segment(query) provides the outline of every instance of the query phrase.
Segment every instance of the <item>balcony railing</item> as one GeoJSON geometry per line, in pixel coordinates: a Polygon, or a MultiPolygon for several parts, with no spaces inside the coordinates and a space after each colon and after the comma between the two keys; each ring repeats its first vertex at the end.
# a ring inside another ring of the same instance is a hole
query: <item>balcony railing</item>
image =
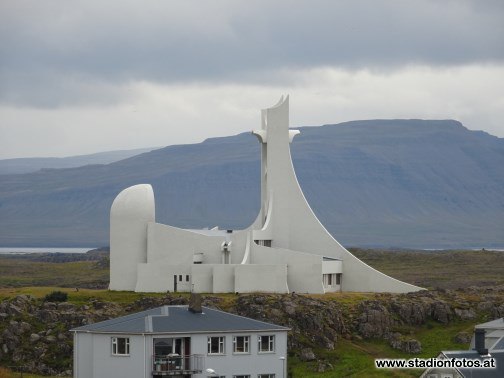
{"type": "Polygon", "coordinates": [[[183,356],[175,355],[156,355],[153,359],[153,369],[152,376],[160,376],[181,375],[202,373],[203,369],[204,357],[203,355],[187,355],[183,356]]]}

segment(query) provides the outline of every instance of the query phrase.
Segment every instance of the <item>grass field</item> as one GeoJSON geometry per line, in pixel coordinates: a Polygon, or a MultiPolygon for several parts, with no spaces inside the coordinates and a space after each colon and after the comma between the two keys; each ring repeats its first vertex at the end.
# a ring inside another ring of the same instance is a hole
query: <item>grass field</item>
{"type": "MultiPolygon", "coordinates": [[[[495,286],[504,284],[504,252],[480,251],[440,251],[436,252],[406,251],[352,250],[354,254],[375,268],[396,278],[428,288],[439,288],[452,289],[470,286],[495,286]]],[[[468,346],[454,343],[452,338],[460,331],[472,332],[474,325],[484,320],[479,318],[471,321],[456,321],[446,325],[434,322],[406,330],[422,344],[422,354],[413,356],[392,349],[385,340],[339,339],[334,350],[314,350],[316,355],[332,365],[334,370],[324,373],[315,373],[316,362],[303,362],[294,356],[289,357],[288,369],[297,377],[337,377],[341,376],[364,377],[416,377],[420,375],[420,371],[406,370],[378,370],[374,368],[374,358],[387,358],[436,357],[441,350],[468,349],[468,346]]],[[[76,304],[85,304],[92,299],[123,304],[128,304],[146,296],[156,296],[161,297],[165,294],[146,294],[90,289],[94,287],[106,287],[109,273],[107,268],[99,267],[92,261],[60,263],[50,263],[11,259],[3,256],[0,259],[0,300],[13,297],[20,294],[27,294],[40,298],[55,290],[66,291],[69,296],[69,302],[76,304]]],[[[352,316],[356,309],[356,304],[367,299],[373,299],[375,294],[365,293],[333,293],[324,295],[312,295],[318,298],[337,301],[347,315],[352,316]]],[[[211,294],[220,298],[219,306],[225,310],[231,307],[236,299],[235,294],[211,294]]],[[[11,373],[0,370],[0,378],[21,377],[19,373],[11,373]]],[[[40,378],[40,376],[24,374],[24,378],[40,378]]]]}
{"type": "MultiPolygon", "coordinates": [[[[454,321],[446,325],[435,322],[430,322],[421,326],[408,328],[403,330],[422,343],[422,352],[418,355],[410,355],[391,348],[385,340],[363,340],[359,338],[349,340],[342,338],[338,339],[335,350],[313,349],[318,358],[328,362],[333,366],[333,370],[322,373],[315,373],[317,362],[303,362],[293,355],[288,358],[288,370],[296,377],[319,377],[323,378],[336,377],[418,377],[421,372],[414,370],[377,370],[374,366],[374,358],[410,358],[419,357],[428,358],[437,356],[441,350],[467,349],[468,345],[455,344],[452,339],[460,331],[472,332],[473,326],[483,320],[476,319],[471,321],[454,321]]],[[[130,292],[113,292],[106,290],[81,289],[77,291],[70,288],[44,287],[22,287],[18,288],[0,288],[0,299],[11,298],[21,294],[28,294],[38,298],[42,298],[51,291],[60,290],[69,293],[69,302],[76,304],[83,304],[93,299],[124,304],[129,304],[143,297],[150,296],[161,297],[165,294],[142,294],[130,292]]],[[[333,293],[326,295],[317,295],[313,297],[323,298],[330,301],[336,301],[344,308],[347,316],[351,315],[358,303],[364,300],[373,298],[375,294],[363,293],[333,293]]],[[[233,294],[212,294],[212,296],[220,298],[219,306],[225,310],[232,306],[237,297],[233,294]]],[[[23,377],[40,378],[39,376],[23,374],[23,377]]],[[[17,373],[6,377],[21,377],[17,373]]],[[[179,294],[185,297],[189,294],[179,294]]]]}
{"type": "MultiPolygon", "coordinates": [[[[470,286],[495,286],[504,284],[504,252],[490,251],[399,251],[351,249],[352,253],[373,267],[395,278],[427,288],[439,288],[452,289],[470,286]]],[[[0,288],[11,287],[55,286],[73,288],[107,288],[109,276],[108,268],[98,267],[94,261],[84,261],[61,263],[38,262],[11,258],[4,256],[0,256],[0,288]]]]}
{"type": "Polygon", "coordinates": [[[504,252],[496,251],[391,251],[351,249],[351,252],[368,264],[386,274],[398,279],[426,288],[439,288],[450,289],[463,288],[469,286],[495,286],[504,284],[504,252]]]}
{"type": "Polygon", "coordinates": [[[91,261],[83,261],[63,263],[58,263],[36,262],[9,258],[2,256],[0,258],[0,287],[46,286],[74,287],[106,287],[108,284],[109,276],[108,269],[96,268],[96,264],[91,261]]]}

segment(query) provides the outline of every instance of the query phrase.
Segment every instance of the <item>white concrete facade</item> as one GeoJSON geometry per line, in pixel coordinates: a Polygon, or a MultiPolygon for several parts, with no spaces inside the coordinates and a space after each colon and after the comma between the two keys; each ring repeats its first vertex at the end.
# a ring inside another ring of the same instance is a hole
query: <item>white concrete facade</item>
{"type": "Polygon", "coordinates": [[[282,98],[276,105],[262,111],[261,129],[253,131],[261,145],[261,205],[255,222],[247,229],[235,231],[217,230],[187,230],[156,223],[154,213],[154,196],[150,185],[144,184],[127,188],[116,197],[111,210],[111,249],[110,290],[133,290],[141,292],[189,291],[200,292],[265,292],[286,293],[290,292],[321,293],[336,291],[380,292],[411,292],[423,289],[394,279],[370,267],[351,254],[333,238],[316,217],[306,200],[296,178],[290,154],[290,144],[299,131],[289,129],[289,100],[282,98]]]}

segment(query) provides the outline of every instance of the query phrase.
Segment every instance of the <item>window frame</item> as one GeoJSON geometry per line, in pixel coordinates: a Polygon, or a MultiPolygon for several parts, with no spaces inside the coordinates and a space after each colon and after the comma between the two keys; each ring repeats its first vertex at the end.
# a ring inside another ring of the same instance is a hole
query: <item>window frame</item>
{"type": "Polygon", "coordinates": [[[119,337],[113,336],[115,337],[111,337],[111,352],[112,356],[130,356],[130,338],[128,337],[119,337]],[[121,353],[120,350],[121,345],[120,344],[120,340],[124,340],[124,353],[121,353]]]}
{"type": "Polygon", "coordinates": [[[207,355],[225,355],[225,336],[208,336],[207,339],[207,355]],[[219,352],[212,352],[212,339],[219,339],[218,342],[218,348],[219,352]]]}
{"type": "Polygon", "coordinates": [[[275,341],[275,336],[274,334],[272,335],[259,335],[258,338],[258,353],[262,354],[265,353],[275,353],[275,346],[276,348],[275,341]],[[262,347],[262,341],[263,336],[264,338],[268,337],[268,343],[267,341],[268,346],[268,350],[263,350],[262,347]]]}
{"type": "Polygon", "coordinates": [[[248,335],[235,335],[237,336],[233,336],[233,354],[250,354],[250,336],[248,335]],[[238,342],[238,338],[243,338],[243,347],[244,351],[239,351],[237,350],[238,342]]]}
{"type": "Polygon", "coordinates": [[[258,374],[257,377],[260,378],[275,378],[275,374],[273,373],[267,374],[269,373],[264,373],[262,374],[258,374]]]}

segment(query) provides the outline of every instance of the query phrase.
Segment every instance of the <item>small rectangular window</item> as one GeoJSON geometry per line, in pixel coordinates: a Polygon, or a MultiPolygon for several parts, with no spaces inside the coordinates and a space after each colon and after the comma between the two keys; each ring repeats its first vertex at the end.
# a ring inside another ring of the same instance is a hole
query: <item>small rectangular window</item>
{"type": "Polygon", "coordinates": [[[250,375],[233,375],[233,378],[250,378],[250,375]]]}
{"type": "Polygon", "coordinates": [[[234,336],[233,339],[233,353],[249,353],[249,336],[234,336]]]}
{"type": "Polygon", "coordinates": [[[264,335],[258,337],[258,350],[260,353],[273,352],[274,352],[275,348],[274,341],[274,335],[264,335]]]}
{"type": "Polygon", "coordinates": [[[181,283],[182,279],[182,275],[179,275],[179,280],[181,283]]]}
{"type": "Polygon", "coordinates": [[[258,374],[258,378],[275,378],[275,374],[258,374]]]}
{"type": "Polygon", "coordinates": [[[186,282],[190,282],[189,281],[190,276],[188,275],[186,275],[186,282]]]}
{"type": "Polygon", "coordinates": [[[125,356],[130,354],[130,345],[129,338],[112,337],[111,339],[112,345],[112,355],[121,356],[119,355],[125,356]]]}
{"type": "Polygon", "coordinates": [[[225,338],[221,336],[219,337],[208,337],[207,341],[207,345],[208,349],[207,350],[208,354],[225,354],[225,343],[224,345],[225,338]]]}
{"type": "Polygon", "coordinates": [[[342,274],[336,274],[336,283],[337,285],[341,285],[341,278],[342,274]]]}

